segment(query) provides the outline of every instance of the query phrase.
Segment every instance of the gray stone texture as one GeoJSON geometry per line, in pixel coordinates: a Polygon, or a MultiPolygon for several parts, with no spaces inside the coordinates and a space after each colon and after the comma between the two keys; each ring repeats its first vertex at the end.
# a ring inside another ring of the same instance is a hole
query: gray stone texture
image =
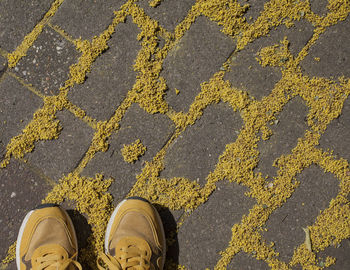
{"type": "Polygon", "coordinates": [[[336,78],[341,76],[350,77],[350,67],[349,63],[350,59],[350,48],[348,45],[350,42],[349,28],[350,30],[350,16],[344,21],[340,22],[336,25],[329,27],[319,38],[316,43],[310,48],[309,53],[301,63],[301,66],[307,74],[311,77],[315,76],[319,77],[336,78]],[[320,58],[320,60],[316,62],[315,58],[320,58]]]}
{"type": "Polygon", "coordinates": [[[264,4],[269,1],[263,0],[250,0],[248,1],[243,0],[239,1],[242,6],[244,6],[245,4],[249,4],[250,5],[247,11],[244,16],[246,18],[247,22],[251,24],[253,22],[260,16],[260,14],[264,9],[264,4]]]}
{"type": "Polygon", "coordinates": [[[29,162],[35,166],[41,168],[46,176],[55,181],[57,181],[64,175],[66,175],[74,170],[84,156],[89,147],[93,137],[93,130],[86,124],[69,112],[65,110],[63,111],[59,111],[56,115],[63,129],[61,131],[58,139],[46,141],[40,141],[36,143],[34,151],[28,155],[29,162]]]}
{"type": "Polygon", "coordinates": [[[219,252],[225,250],[228,245],[232,235],[231,229],[234,224],[240,222],[243,215],[249,214],[249,209],[252,208],[255,202],[252,199],[245,196],[244,192],[248,191],[246,188],[235,183],[230,183],[226,181],[217,183],[217,188],[206,203],[200,206],[185,220],[178,233],[178,238],[180,250],[179,253],[179,263],[190,269],[203,269],[208,268],[213,269],[220,257],[219,252]]]}
{"type": "Polygon", "coordinates": [[[155,8],[149,6],[149,0],[142,0],[137,4],[144,9],[145,13],[153,19],[159,22],[162,27],[169,31],[173,32],[176,27],[186,16],[190,10],[193,4],[195,4],[195,0],[183,0],[179,1],[173,0],[165,0],[161,1],[159,5],[155,8]]]}
{"type": "Polygon", "coordinates": [[[347,159],[350,163],[350,132],[349,128],[350,124],[350,98],[348,97],[344,103],[341,115],[336,119],[333,120],[327,127],[325,133],[321,136],[320,143],[320,147],[326,150],[333,150],[339,159],[341,157],[347,159]]]}
{"type": "MultiPolygon", "coordinates": [[[[4,258],[6,256],[8,247],[17,239],[17,235],[22,221],[28,211],[32,210],[36,206],[41,203],[41,201],[49,191],[51,187],[45,183],[46,181],[29,169],[22,161],[12,160],[6,168],[0,170],[1,187],[0,206],[0,225],[1,229],[0,234],[0,258],[4,258]]],[[[4,152],[4,145],[0,144],[0,152],[4,152]]],[[[16,269],[14,264],[13,264],[7,269],[16,269]]]]}
{"type": "Polygon", "coordinates": [[[334,247],[332,246],[327,248],[323,251],[319,253],[319,258],[325,258],[321,261],[325,261],[326,256],[330,256],[336,258],[336,262],[335,265],[330,266],[327,270],[343,270],[348,268],[349,266],[350,260],[349,256],[350,252],[350,239],[346,239],[341,242],[340,247],[334,247]]]}
{"type": "Polygon", "coordinates": [[[76,50],[74,45],[69,42],[49,27],[45,27],[42,32],[27,53],[27,56],[21,59],[17,66],[13,69],[16,75],[23,79],[27,83],[31,84],[44,95],[56,95],[59,93],[59,89],[69,77],[69,67],[73,64],[77,62],[79,54],[76,50]]]}
{"type": "Polygon", "coordinates": [[[277,117],[277,121],[272,121],[269,127],[272,130],[273,134],[267,141],[260,140],[258,144],[258,149],[260,153],[258,166],[254,171],[261,172],[264,176],[268,175],[270,180],[271,178],[277,175],[278,168],[273,166],[273,161],[283,155],[291,154],[292,149],[296,147],[298,138],[302,138],[307,128],[306,117],[307,117],[308,109],[301,98],[297,97],[288,102],[284,107],[282,112],[277,117]]]}
{"type": "Polygon", "coordinates": [[[179,111],[187,111],[189,106],[200,91],[200,84],[210,79],[226,60],[234,49],[235,45],[232,39],[221,32],[219,26],[205,17],[199,17],[174,48],[169,53],[163,64],[163,70],[161,74],[166,80],[169,89],[166,93],[165,99],[174,110],[179,111]],[[176,94],[175,88],[179,90],[180,94],[176,94]]]}
{"type": "Polygon", "coordinates": [[[25,36],[30,33],[35,26],[42,18],[45,14],[50,8],[52,1],[48,0],[28,0],[24,1],[2,0],[0,3],[0,47],[10,52],[14,51],[18,45],[20,45],[25,36]]]}
{"type": "MultiPolygon", "coordinates": [[[[164,97],[173,110],[186,112],[200,91],[200,84],[209,80],[228,58],[232,57],[231,69],[224,77],[232,86],[245,91],[258,100],[270,94],[281,75],[279,68],[263,67],[254,59],[262,48],[278,44],[286,35],[290,43],[290,51],[295,57],[313,35],[314,26],[304,19],[295,22],[295,26],[288,28],[282,25],[272,29],[269,34],[250,43],[242,50],[232,55],[236,41],[221,32],[219,26],[202,15],[192,25],[165,59],[162,74],[169,88],[164,97]]],[[[17,237],[19,227],[26,213],[39,203],[58,180],[76,168],[90,146],[95,131],[67,110],[56,112],[63,128],[57,140],[36,142],[34,151],[26,155],[27,163],[13,159],[5,169],[0,169],[0,184],[3,192],[0,198],[0,254],[3,259],[9,246],[17,237]]],[[[68,78],[69,66],[76,62],[79,55],[74,46],[47,25],[15,69],[7,69],[5,57],[0,56],[0,162],[5,152],[5,148],[10,139],[19,134],[43,103],[41,99],[11,76],[11,71],[45,95],[56,95],[61,84],[68,78]]],[[[169,242],[167,259],[191,269],[213,269],[220,257],[219,252],[225,250],[232,236],[231,228],[254,206],[255,200],[244,195],[249,189],[222,179],[207,201],[186,218],[176,234],[177,225],[185,214],[183,209],[175,212],[156,204],[162,219],[169,242]]],[[[113,195],[115,205],[127,195],[147,162],[151,161],[174,133],[174,123],[165,115],[148,113],[134,103],[127,111],[120,124],[120,129],[109,138],[109,150],[104,153],[97,153],[81,172],[82,176],[94,177],[98,173],[115,180],[108,191],[113,195]],[[122,147],[138,139],[147,147],[145,154],[132,164],[125,162],[121,154],[122,147]]],[[[83,84],[74,86],[67,95],[70,101],[85,110],[88,115],[97,120],[109,120],[133,86],[137,75],[133,70],[133,65],[141,46],[136,37],[140,30],[128,16],[125,23],[120,23],[108,43],[109,47],[94,63],[83,84]]],[[[185,177],[203,186],[209,173],[213,171],[226,145],[235,141],[243,123],[241,116],[226,103],[208,105],[200,119],[173,142],[165,156],[165,168],[161,173],[161,178],[185,177]]],[[[289,262],[295,248],[305,241],[305,234],[302,228],[313,224],[320,211],[327,208],[331,199],[337,195],[340,181],[332,174],[323,172],[320,167],[313,165],[296,176],[300,185],[284,205],[271,214],[262,237],[269,243],[273,241],[282,261],[289,262]]],[[[284,108],[270,127],[274,133],[268,141],[259,141],[260,161],[254,172],[260,172],[272,182],[277,170],[271,164],[283,154],[290,154],[308,127],[306,121],[308,109],[301,98],[293,98],[284,108]]],[[[91,39],[104,31],[113,20],[114,14],[127,0],[65,0],[49,23],[61,28],[74,38],[91,39]]],[[[349,18],[329,28],[312,47],[301,65],[304,75],[332,78],[341,76],[350,77],[349,56],[349,18]]],[[[0,48],[4,51],[12,52],[48,11],[53,0],[30,0],[24,1],[0,0],[0,48]]],[[[332,121],[321,138],[319,148],[334,150],[335,156],[350,160],[350,98],[347,98],[340,117],[332,121]]],[[[167,30],[172,32],[188,13],[195,0],[162,0],[156,8],[149,7],[149,0],[140,0],[135,3],[167,30]]],[[[349,264],[350,243],[346,238],[338,249],[330,247],[316,255],[321,259],[331,255],[337,258],[337,264],[328,269],[345,270],[349,264]]],[[[270,269],[265,262],[256,260],[252,255],[240,252],[230,262],[227,269],[270,269]]],[[[85,216],[70,210],[70,214],[77,229],[79,245],[83,248],[91,231],[85,216]]],[[[242,5],[247,3],[251,5],[245,16],[249,24],[257,19],[267,0],[238,0],[242,5]]],[[[321,16],[327,13],[327,1],[310,0],[312,10],[321,16]]],[[[64,207],[70,209],[75,205],[65,201],[64,207]]],[[[6,270],[17,268],[13,261],[6,270]]],[[[165,43],[159,36],[159,48],[165,43]]]]}
{"type": "Polygon", "coordinates": [[[9,143],[12,137],[19,135],[25,127],[32,119],[34,112],[41,107],[43,103],[41,99],[26,88],[15,79],[6,73],[0,83],[0,94],[1,98],[0,107],[0,140],[5,146],[9,143]]]}
{"type": "Polygon", "coordinates": [[[93,159],[88,163],[87,167],[83,170],[82,175],[86,176],[93,177],[98,173],[102,173],[107,178],[112,178],[115,180],[108,191],[113,195],[115,205],[126,196],[136,181],[136,175],[141,173],[145,161],[150,161],[164,145],[174,132],[174,126],[170,120],[164,115],[157,114],[153,115],[149,114],[136,104],[129,108],[120,124],[120,128],[116,134],[112,135],[109,141],[110,145],[108,151],[103,153],[97,153],[93,159]],[[135,163],[127,163],[124,159],[121,152],[123,146],[135,142],[138,138],[147,149],[144,155],[139,158],[135,163]]]}
{"type": "Polygon", "coordinates": [[[0,54],[0,81],[1,83],[1,79],[4,75],[7,69],[7,59],[3,57],[0,54]]]}
{"type": "Polygon", "coordinates": [[[242,251],[237,254],[236,254],[227,267],[227,269],[231,269],[258,270],[269,270],[270,268],[266,262],[259,260],[255,259],[253,256],[242,251]],[[244,268],[241,267],[244,266],[244,268]]]}
{"type": "Polygon", "coordinates": [[[161,176],[169,179],[175,177],[183,177],[198,181],[203,186],[206,182],[206,178],[210,172],[214,170],[220,155],[224,152],[226,144],[234,142],[243,124],[243,122],[238,112],[234,112],[230,106],[224,103],[211,105],[206,108],[203,115],[193,126],[189,126],[169,148],[165,158],[165,170],[161,172],[161,176]]]}
{"type": "Polygon", "coordinates": [[[266,226],[269,231],[262,233],[268,242],[275,242],[275,250],[280,253],[280,259],[285,262],[289,262],[293,254],[293,250],[305,241],[305,234],[302,228],[313,225],[319,212],[327,208],[332,198],[335,198],[338,192],[338,181],[332,174],[323,172],[323,170],[315,165],[311,165],[296,177],[300,184],[292,195],[283,206],[279,208],[270,216],[266,226]]]}
{"type": "Polygon", "coordinates": [[[327,6],[328,2],[329,1],[323,0],[310,0],[310,2],[311,10],[315,13],[320,16],[325,16],[328,12],[327,6]]]}
{"type": "Polygon", "coordinates": [[[290,43],[289,48],[292,54],[296,56],[306,44],[308,40],[312,37],[313,29],[312,25],[305,20],[297,21],[293,27],[289,28],[282,26],[276,29],[272,29],[269,34],[258,39],[249,44],[241,51],[231,57],[233,60],[230,67],[230,71],[226,73],[224,78],[230,81],[233,87],[235,87],[241,90],[247,91],[249,95],[259,99],[270,94],[276,84],[281,78],[281,73],[279,68],[269,66],[263,67],[257,62],[258,53],[262,48],[280,43],[284,38],[286,36],[290,43]]]}
{"type": "Polygon", "coordinates": [[[91,39],[95,36],[97,36],[103,32],[113,20],[114,16],[114,11],[116,11],[127,1],[121,0],[103,0],[97,1],[75,0],[65,1],[52,19],[52,23],[57,25],[64,29],[66,32],[74,38],[91,39]]]}
{"type": "Polygon", "coordinates": [[[109,49],[105,52],[93,63],[91,73],[88,72],[85,84],[77,85],[69,92],[68,96],[71,101],[86,111],[88,115],[100,120],[108,120],[114,113],[126,96],[128,91],[131,90],[136,78],[136,73],[133,72],[133,65],[138,52],[141,47],[137,39],[137,35],[140,31],[137,27],[129,16],[125,23],[121,23],[116,27],[116,31],[108,43],[109,49]]]}

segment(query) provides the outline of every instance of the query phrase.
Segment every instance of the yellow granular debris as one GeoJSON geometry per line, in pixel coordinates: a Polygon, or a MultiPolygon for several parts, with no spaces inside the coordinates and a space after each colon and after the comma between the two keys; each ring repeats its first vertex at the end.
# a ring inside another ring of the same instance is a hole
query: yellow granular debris
{"type": "Polygon", "coordinates": [[[137,160],[138,160],[140,156],[141,156],[145,153],[147,148],[141,143],[140,139],[137,139],[137,140],[129,145],[124,145],[124,146],[121,151],[122,154],[125,161],[129,163],[133,163],[137,160]]]}
{"type": "Polygon", "coordinates": [[[71,173],[61,179],[58,185],[54,187],[52,191],[47,196],[42,203],[53,203],[57,204],[62,203],[65,199],[75,203],[76,210],[88,217],[88,222],[92,227],[92,234],[88,240],[88,248],[82,251],[80,255],[80,260],[84,263],[90,264],[93,269],[96,268],[95,262],[96,262],[97,253],[103,251],[103,247],[105,232],[109,218],[113,210],[112,197],[107,191],[112,181],[111,179],[104,180],[102,175],[96,175],[95,178],[91,178],[83,177],[79,175],[71,173]]]}
{"type": "Polygon", "coordinates": [[[325,263],[325,267],[330,267],[330,266],[335,264],[336,262],[336,258],[332,257],[327,257],[325,263]]]}
{"type": "Polygon", "coordinates": [[[246,27],[246,20],[243,16],[247,10],[249,6],[248,4],[241,6],[237,1],[233,1],[227,0],[228,1],[218,0],[214,0],[210,1],[204,0],[200,0],[196,2],[200,4],[199,10],[202,14],[214,21],[218,23],[218,25],[223,26],[222,32],[228,35],[233,36],[246,27]]]}
{"type": "Polygon", "coordinates": [[[2,260],[1,264],[0,269],[6,269],[8,264],[13,261],[16,257],[16,242],[17,244],[16,240],[8,249],[7,256],[2,260]]]}
{"type": "MultiPolygon", "coordinates": [[[[334,157],[330,149],[319,149],[319,140],[329,124],[341,114],[344,102],[350,94],[350,78],[333,79],[318,77],[311,78],[303,73],[299,65],[323,33],[330,27],[346,19],[350,11],[349,0],[328,0],[328,13],[321,17],[311,10],[310,1],[288,0],[270,0],[264,4],[264,8],[256,20],[248,24],[244,16],[249,6],[226,0],[197,0],[189,11],[185,19],[178,23],[173,33],[167,31],[155,20],[151,18],[137,5],[137,1],[129,0],[117,10],[111,23],[102,33],[91,40],[74,40],[74,44],[81,55],[78,62],[70,67],[69,78],[56,97],[43,98],[44,106],[35,113],[33,118],[20,135],[13,138],[7,146],[7,152],[1,166],[6,166],[11,157],[19,158],[33,150],[37,141],[58,138],[61,126],[55,116],[57,111],[67,109],[91,126],[96,131],[86,155],[74,171],[61,179],[44,201],[59,203],[65,200],[72,201],[80,212],[86,215],[94,233],[89,237],[89,247],[81,252],[83,261],[95,268],[96,253],[103,248],[104,230],[112,209],[112,196],[107,192],[112,180],[104,180],[100,174],[93,178],[82,177],[80,173],[96,154],[108,150],[108,140],[111,135],[118,132],[122,118],[133,103],[137,103],[148,113],[163,113],[175,124],[176,129],[173,135],[151,161],[146,163],[129,194],[140,196],[170,209],[185,209],[189,217],[194,210],[207,201],[215,190],[217,181],[229,181],[249,188],[245,195],[254,199],[256,203],[239,223],[233,225],[231,238],[214,269],[226,269],[231,260],[239,252],[248,253],[256,259],[265,261],[272,270],[290,270],[293,265],[300,265],[305,269],[321,269],[317,256],[319,252],[350,237],[349,224],[350,211],[348,197],[350,190],[350,176],[349,163],[346,159],[334,157]],[[206,82],[202,82],[200,92],[194,99],[187,112],[176,112],[170,109],[164,98],[167,88],[166,80],[160,76],[164,60],[168,54],[175,50],[178,43],[199,16],[205,16],[222,28],[222,32],[236,39],[237,45],[234,55],[238,54],[251,42],[268,34],[270,30],[281,25],[292,27],[295,21],[305,20],[314,26],[313,36],[296,56],[290,53],[288,39],[284,38],[275,44],[261,49],[256,55],[261,67],[272,66],[280,69],[282,76],[268,95],[258,100],[224,80],[225,74],[235,62],[232,57],[222,65],[223,69],[218,71],[206,82]],[[92,64],[101,53],[108,49],[108,42],[118,24],[123,22],[129,16],[142,32],[137,36],[141,46],[133,67],[137,74],[135,83],[109,121],[98,121],[89,117],[82,109],[72,104],[67,97],[69,90],[76,84],[83,83],[87,73],[91,71],[92,64]],[[220,156],[214,170],[209,173],[203,186],[193,180],[180,177],[169,179],[161,178],[160,174],[165,167],[164,158],[170,146],[188,128],[199,120],[208,106],[225,101],[233,110],[240,114],[244,122],[235,141],[229,142],[220,156]],[[272,243],[267,243],[261,234],[270,215],[290,198],[299,185],[298,174],[315,163],[326,172],[332,173],[338,179],[339,193],[330,203],[329,207],[321,211],[314,224],[308,224],[311,249],[303,243],[295,249],[291,262],[282,262],[272,243]],[[272,134],[269,123],[274,122],[289,101],[296,97],[301,98],[308,108],[307,129],[290,153],[281,156],[274,161],[278,174],[273,177],[254,172],[259,160],[258,141],[269,139],[272,134]],[[164,38],[164,46],[159,48],[159,38],[164,38]],[[273,183],[272,188],[265,188],[268,181],[273,183]]],[[[41,29],[40,22],[29,36],[32,40],[22,42],[26,48],[33,43],[41,29]]],[[[187,269],[183,266],[169,262],[166,269],[187,269]]],[[[19,50],[13,55],[12,64],[22,55],[19,50]]],[[[334,263],[334,258],[326,257],[325,266],[334,263]]],[[[161,1],[151,0],[149,5],[156,6],[161,1]]],[[[181,219],[178,224],[178,229],[185,220],[181,219]]],[[[66,33],[60,32],[63,37],[70,37],[66,33]]]]}
{"type": "Polygon", "coordinates": [[[47,25],[63,37],[68,41],[72,43],[74,43],[75,42],[73,37],[72,37],[68,34],[61,28],[57,25],[54,25],[50,23],[52,22],[48,22],[47,25]]]}
{"type": "Polygon", "coordinates": [[[42,20],[35,26],[31,33],[26,36],[25,37],[22,43],[18,46],[14,52],[8,54],[8,66],[11,68],[15,67],[21,58],[25,56],[28,50],[34,43],[42,31],[45,26],[45,25],[49,20],[56,12],[61,4],[62,4],[64,0],[55,0],[51,6],[50,10],[46,13],[42,20]]]}
{"type": "Polygon", "coordinates": [[[261,50],[258,54],[260,58],[257,58],[257,61],[264,67],[269,66],[267,65],[278,67],[287,67],[288,69],[288,63],[293,57],[289,51],[288,50],[289,42],[286,37],[280,43],[280,45],[274,45],[270,47],[266,47],[262,49],[261,50]]]}
{"type": "Polygon", "coordinates": [[[302,269],[311,270],[319,270],[321,269],[317,264],[316,254],[311,251],[308,250],[305,244],[303,244],[296,250],[294,252],[293,258],[290,263],[290,266],[295,266],[299,264],[304,268],[302,269]]]}
{"type": "Polygon", "coordinates": [[[25,128],[20,135],[13,137],[9,143],[6,148],[6,153],[4,158],[0,165],[1,167],[5,167],[9,162],[11,157],[19,158],[23,158],[24,154],[32,151],[35,146],[35,142],[42,140],[49,140],[58,138],[59,133],[62,127],[59,125],[59,121],[57,120],[55,115],[58,110],[62,110],[65,102],[65,100],[62,100],[58,95],[53,97],[45,97],[43,107],[35,112],[32,120],[25,128]]]}
{"type": "Polygon", "coordinates": [[[161,2],[163,0],[150,0],[149,2],[149,6],[154,7],[158,6],[161,2]]]}

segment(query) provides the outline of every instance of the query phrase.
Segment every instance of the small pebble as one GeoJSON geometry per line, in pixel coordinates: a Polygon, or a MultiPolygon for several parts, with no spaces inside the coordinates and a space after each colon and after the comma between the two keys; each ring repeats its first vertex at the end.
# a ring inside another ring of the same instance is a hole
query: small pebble
{"type": "Polygon", "coordinates": [[[10,196],[12,198],[14,198],[16,195],[15,191],[14,193],[13,191],[10,196]]]}

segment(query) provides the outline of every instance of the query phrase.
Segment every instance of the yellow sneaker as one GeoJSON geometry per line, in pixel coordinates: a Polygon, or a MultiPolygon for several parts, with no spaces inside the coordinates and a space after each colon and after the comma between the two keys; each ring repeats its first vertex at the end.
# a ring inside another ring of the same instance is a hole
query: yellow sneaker
{"type": "Polygon", "coordinates": [[[22,270],[40,270],[44,269],[51,270],[65,270],[82,269],[81,265],[76,261],[78,251],[76,235],[72,222],[66,211],[55,205],[51,204],[42,205],[31,211],[26,215],[20,229],[17,240],[16,251],[16,257],[17,269],[22,270]]]}
{"type": "Polygon", "coordinates": [[[161,270],[164,266],[166,249],[165,236],[161,219],[157,211],[149,202],[142,198],[137,197],[133,197],[122,201],[115,209],[108,223],[105,238],[105,254],[100,254],[97,262],[99,269],[108,269],[112,270],[127,269],[135,269],[139,270],[144,269],[161,270]]]}

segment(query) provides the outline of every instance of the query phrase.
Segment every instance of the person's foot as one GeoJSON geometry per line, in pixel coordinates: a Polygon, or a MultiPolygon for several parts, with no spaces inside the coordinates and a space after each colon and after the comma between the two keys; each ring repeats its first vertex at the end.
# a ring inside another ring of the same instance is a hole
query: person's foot
{"type": "Polygon", "coordinates": [[[76,236],[73,225],[66,211],[55,205],[47,204],[38,207],[27,214],[23,221],[18,235],[16,249],[16,256],[17,270],[56,269],[65,270],[82,269],[80,265],[76,260],[78,251],[76,236]]]}
{"type": "Polygon", "coordinates": [[[109,221],[106,232],[105,239],[105,254],[101,254],[98,260],[98,265],[99,269],[147,269],[162,270],[164,265],[166,249],[164,229],[159,215],[155,208],[146,200],[138,197],[132,197],[121,202],[114,211],[109,221]]]}

